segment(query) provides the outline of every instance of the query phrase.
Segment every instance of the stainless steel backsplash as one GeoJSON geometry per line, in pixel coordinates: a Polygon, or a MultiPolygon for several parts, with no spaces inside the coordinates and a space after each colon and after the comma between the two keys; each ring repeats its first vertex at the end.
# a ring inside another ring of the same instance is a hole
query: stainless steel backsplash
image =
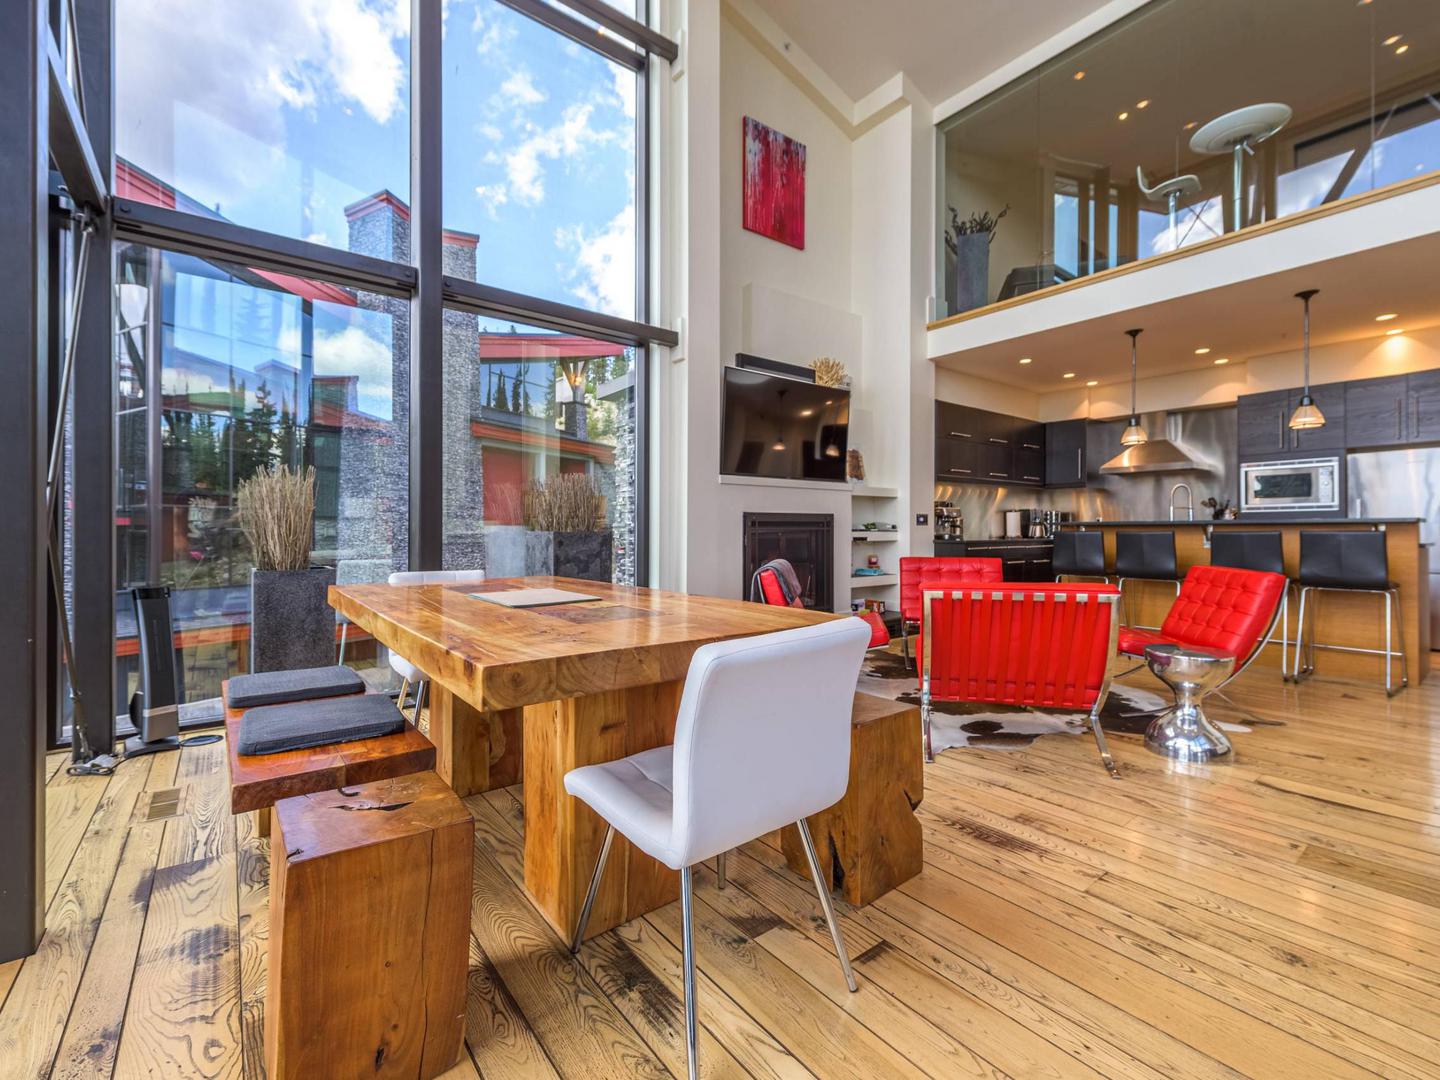
{"type": "MultiPolygon", "coordinates": [[[[1018,507],[1070,511],[1080,520],[1141,520],[1166,518],[1169,493],[1175,482],[1187,482],[1193,489],[1197,520],[1207,518],[1210,512],[1198,504],[1207,497],[1235,502],[1238,495],[1238,464],[1236,458],[1236,408],[1228,406],[1178,412],[1179,432],[1174,441],[1198,463],[1208,466],[1209,471],[1120,475],[1100,475],[1098,468],[1118,453],[1125,421],[1091,422],[1087,429],[1087,487],[1053,490],[936,483],[935,499],[949,501],[964,515],[966,536],[974,540],[1004,535],[1002,511],[1018,507]]],[[[1148,433],[1158,437],[1166,431],[1165,413],[1148,413],[1141,418],[1148,433]]]]}

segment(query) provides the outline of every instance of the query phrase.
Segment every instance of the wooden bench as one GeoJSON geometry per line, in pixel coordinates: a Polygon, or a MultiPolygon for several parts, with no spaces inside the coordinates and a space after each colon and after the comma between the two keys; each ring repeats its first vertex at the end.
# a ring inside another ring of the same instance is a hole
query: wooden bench
{"type": "Polygon", "coordinates": [[[381,1077],[399,1080],[428,1080],[452,1068],[462,1051],[466,1002],[474,823],[463,803],[434,771],[278,800],[271,849],[268,985],[265,1007],[265,1061],[269,1080],[311,1080],[318,1077],[381,1077]]]}
{"type": "MultiPolygon", "coordinates": [[[[842,801],[808,819],[821,866],[850,905],[865,905],[921,872],[923,864],[922,828],[914,812],[923,798],[923,757],[920,714],[917,706],[856,692],[852,715],[852,743],[849,784],[842,801]]],[[[798,874],[810,876],[797,829],[782,830],[782,846],[789,867],[798,874]]]]}
{"type": "Polygon", "coordinates": [[[269,836],[271,807],[280,799],[386,779],[435,768],[435,746],[410,723],[397,734],[266,755],[241,755],[237,752],[240,720],[245,711],[228,707],[228,680],[221,685],[226,718],[226,745],[233,814],[259,810],[260,835],[269,836]]]}

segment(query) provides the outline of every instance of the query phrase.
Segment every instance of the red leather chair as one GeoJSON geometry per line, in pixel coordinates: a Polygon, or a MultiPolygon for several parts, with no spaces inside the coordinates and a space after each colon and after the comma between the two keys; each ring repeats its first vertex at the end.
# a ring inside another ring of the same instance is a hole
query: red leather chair
{"type": "Polygon", "coordinates": [[[1098,719],[1110,689],[1109,662],[1116,649],[1120,589],[1110,585],[1008,583],[933,589],[928,584],[923,592],[924,616],[921,633],[922,717],[926,761],[934,761],[931,739],[932,702],[939,701],[985,702],[1087,712],[1101,758],[1113,779],[1120,777],[1098,719]]]}
{"type": "Polygon", "coordinates": [[[1146,645],[1169,643],[1203,648],[1235,657],[1237,663],[1231,675],[1212,692],[1239,708],[1221,689],[1253,663],[1270,639],[1285,597],[1287,578],[1283,574],[1212,565],[1196,565],[1187,572],[1176,600],[1158,631],[1127,627],[1120,630],[1117,645],[1121,655],[1143,659],[1146,645]]]}
{"type": "Polygon", "coordinates": [[[1003,561],[999,558],[939,557],[910,556],[899,559],[899,581],[902,641],[902,653],[906,662],[910,662],[909,635],[911,627],[920,628],[922,620],[922,585],[953,585],[962,582],[1003,582],[1003,561]]]}
{"type": "MultiPolygon", "coordinates": [[[[778,576],[774,570],[760,570],[759,576],[763,602],[771,606],[787,606],[804,608],[803,602],[798,596],[794,601],[787,604],[778,576]]],[[[871,627],[871,640],[868,648],[882,647],[889,644],[890,640],[889,632],[881,615],[872,611],[861,611],[854,613],[871,627]]]]}

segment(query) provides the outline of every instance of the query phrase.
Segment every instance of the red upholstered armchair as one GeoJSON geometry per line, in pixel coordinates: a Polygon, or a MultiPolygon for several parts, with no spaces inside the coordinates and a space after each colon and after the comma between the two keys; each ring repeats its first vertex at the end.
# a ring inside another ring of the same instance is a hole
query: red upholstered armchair
{"type": "Polygon", "coordinates": [[[770,569],[764,569],[759,572],[759,576],[762,593],[765,605],[780,606],[804,607],[803,601],[797,596],[793,601],[787,601],[777,573],[770,569]]]}
{"type": "Polygon", "coordinates": [[[1000,558],[938,557],[909,556],[899,559],[899,581],[902,641],[902,652],[906,662],[910,659],[909,634],[912,627],[919,629],[922,619],[922,585],[954,585],[963,582],[1003,582],[1003,564],[1000,558]]]}
{"type": "Polygon", "coordinates": [[[1125,656],[1143,658],[1146,645],[1170,643],[1206,649],[1236,658],[1234,672],[1212,692],[1239,706],[1220,690],[1245,670],[1270,640],[1287,586],[1287,578],[1282,574],[1211,565],[1196,565],[1188,571],[1175,602],[1158,631],[1126,627],[1119,630],[1118,651],[1125,656]]]}
{"type": "Polygon", "coordinates": [[[1112,777],[1120,777],[1098,720],[1110,688],[1109,663],[1117,645],[1119,589],[1110,585],[1008,583],[932,589],[927,581],[923,594],[924,612],[921,635],[922,715],[926,761],[934,760],[931,738],[932,703],[936,701],[986,702],[1088,712],[1090,725],[1104,764],[1112,777]]]}

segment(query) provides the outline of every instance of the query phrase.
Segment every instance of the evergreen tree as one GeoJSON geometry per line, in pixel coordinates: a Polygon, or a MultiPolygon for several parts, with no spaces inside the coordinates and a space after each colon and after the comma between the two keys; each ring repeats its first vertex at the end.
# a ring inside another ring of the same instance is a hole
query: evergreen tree
{"type": "Polygon", "coordinates": [[[522,414],[522,384],[521,377],[518,375],[512,379],[511,390],[510,411],[517,414],[522,414]]]}
{"type": "Polygon", "coordinates": [[[497,371],[494,390],[495,406],[497,409],[506,410],[509,408],[509,399],[503,370],[498,372],[497,371]]]}

